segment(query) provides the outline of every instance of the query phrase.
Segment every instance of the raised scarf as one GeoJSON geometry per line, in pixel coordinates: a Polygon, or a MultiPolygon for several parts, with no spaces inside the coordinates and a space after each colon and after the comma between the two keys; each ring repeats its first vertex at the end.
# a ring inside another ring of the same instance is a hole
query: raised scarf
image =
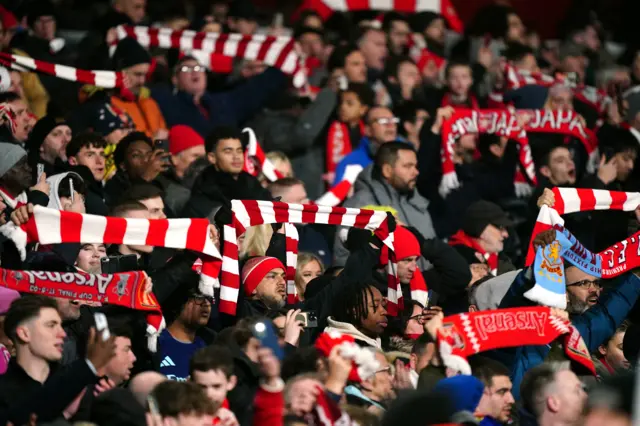
{"type": "Polygon", "coordinates": [[[192,250],[203,254],[202,272],[200,276],[200,291],[209,296],[214,296],[214,287],[218,287],[218,269],[214,260],[222,257],[209,237],[209,221],[205,219],[136,219],[101,216],[62,211],[34,205],[34,212],[27,223],[17,228],[11,221],[0,227],[0,233],[13,241],[19,252],[22,260],[26,259],[26,244],[37,242],[44,245],[66,243],[80,243],[142,245],[192,250]]]}
{"type": "Polygon", "coordinates": [[[39,72],[69,81],[73,81],[98,87],[105,88],[109,88],[123,87],[124,78],[122,72],[106,71],[83,70],[63,65],[55,64],[23,56],[0,52],[0,64],[12,69],[19,71],[30,71],[39,72]]]}
{"type": "Polygon", "coordinates": [[[464,28],[463,24],[456,12],[451,0],[420,1],[412,0],[389,0],[385,1],[371,0],[304,0],[294,14],[294,17],[300,14],[303,10],[310,9],[316,11],[324,20],[328,19],[334,12],[346,12],[353,11],[372,10],[384,12],[394,11],[402,13],[416,13],[428,11],[440,14],[446,19],[451,29],[459,33],[463,32],[464,28]]]}
{"type": "Polygon", "coordinates": [[[110,56],[114,53],[119,42],[126,38],[133,38],[145,48],[156,47],[167,49],[178,49],[197,59],[204,66],[209,66],[216,55],[220,55],[249,60],[258,60],[268,65],[279,69],[286,74],[293,76],[296,87],[301,87],[306,79],[300,58],[295,48],[295,41],[292,37],[284,36],[275,37],[264,35],[245,35],[237,33],[224,33],[198,32],[190,30],[175,30],[165,27],[161,28],[121,25],[116,27],[117,37],[110,43],[110,56]]]}
{"type": "Polygon", "coordinates": [[[523,295],[532,301],[549,306],[566,309],[566,286],[563,259],[590,275],[597,277],[608,278],[615,277],[632,270],[640,266],[640,231],[624,240],[598,253],[594,253],[588,250],[566,229],[561,225],[554,225],[555,233],[555,240],[550,244],[544,247],[538,247],[534,263],[535,286],[523,295]]]}
{"type": "Polygon", "coordinates": [[[15,113],[8,104],[2,103],[0,106],[0,122],[7,126],[11,132],[12,136],[16,132],[17,128],[17,124],[15,120],[15,113]]]}
{"type": "Polygon", "coordinates": [[[44,296],[122,306],[147,313],[147,325],[148,347],[154,353],[157,349],[157,338],[165,326],[159,303],[154,295],[145,291],[147,275],[143,271],[120,273],[109,275],[88,274],[83,272],[54,272],[9,270],[0,268],[0,273],[2,286],[24,293],[29,293],[44,296]]]}
{"type": "Polygon", "coordinates": [[[554,187],[552,189],[555,199],[555,203],[552,209],[544,204],[540,209],[529,244],[525,265],[528,266],[533,263],[535,256],[532,244],[533,240],[540,232],[551,229],[556,225],[564,225],[564,220],[559,216],[561,215],[584,211],[603,210],[610,210],[633,211],[640,205],[640,193],[634,192],[626,192],[588,189],[570,188],[562,188],[554,187]]]}
{"type": "MultiPolygon", "coordinates": [[[[330,125],[326,144],[326,173],[334,173],[339,162],[348,154],[352,151],[353,145],[353,141],[350,140],[350,130],[348,125],[338,120],[336,120],[330,125]]],[[[361,120],[359,123],[360,135],[364,135],[364,124],[361,120]]]]}
{"type": "MultiPolygon", "coordinates": [[[[453,246],[460,245],[468,247],[476,251],[485,261],[489,267],[492,274],[497,276],[497,272],[499,261],[498,253],[488,253],[471,237],[461,230],[460,230],[450,238],[448,245],[453,246]]],[[[478,259],[479,263],[480,259],[478,259]]]]}
{"type": "Polygon", "coordinates": [[[563,347],[568,358],[584,367],[594,375],[596,374],[594,366],[587,348],[577,329],[569,321],[552,315],[550,308],[539,306],[535,307],[523,307],[466,313],[445,317],[442,328],[437,331],[438,346],[445,366],[470,376],[471,370],[466,358],[477,353],[496,349],[532,345],[545,345],[564,335],[563,347]]]}
{"type": "MultiPolygon", "coordinates": [[[[274,164],[267,158],[258,141],[254,131],[250,128],[246,128],[242,131],[248,135],[248,144],[244,156],[244,163],[243,170],[255,177],[262,173],[269,182],[274,182],[284,177],[276,168],[274,164]],[[259,168],[254,165],[254,159],[258,162],[259,168]]],[[[360,165],[349,165],[346,169],[342,180],[334,184],[328,191],[315,201],[315,204],[327,206],[337,206],[345,200],[357,177],[363,169],[360,165]]]]}
{"type": "MultiPolygon", "coordinates": [[[[386,212],[350,208],[321,206],[313,204],[294,204],[256,200],[232,200],[232,223],[223,227],[223,259],[219,266],[221,287],[220,296],[220,312],[232,315],[236,314],[240,282],[238,255],[238,237],[243,234],[248,227],[262,224],[285,223],[297,224],[304,223],[312,223],[362,228],[374,231],[380,240],[389,248],[391,253],[387,268],[388,288],[388,300],[387,311],[394,316],[404,308],[402,292],[397,275],[397,266],[393,249],[394,233],[389,231],[386,212]]],[[[295,268],[293,256],[288,256],[287,263],[288,276],[292,277],[292,271],[288,268],[295,268]]],[[[295,291],[295,285],[287,285],[288,290],[295,291]]],[[[296,300],[294,295],[291,299],[288,295],[288,300],[296,300]]],[[[291,229],[285,227],[285,232],[291,229]]]]}
{"type": "Polygon", "coordinates": [[[513,112],[509,110],[488,110],[456,109],[453,115],[443,123],[441,132],[442,144],[442,170],[443,174],[439,190],[440,194],[444,196],[461,185],[455,171],[454,157],[456,140],[467,133],[484,133],[505,136],[516,141],[520,145],[519,158],[519,165],[524,170],[524,174],[516,174],[515,183],[522,183],[524,175],[532,185],[536,185],[535,169],[527,136],[528,132],[556,133],[569,135],[580,139],[589,155],[594,155],[597,142],[594,134],[584,127],[578,115],[572,111],[550,110],[517,110],[513,112]],[[521,128],[518,122],[519,119],[527,124],[521,128]]]}

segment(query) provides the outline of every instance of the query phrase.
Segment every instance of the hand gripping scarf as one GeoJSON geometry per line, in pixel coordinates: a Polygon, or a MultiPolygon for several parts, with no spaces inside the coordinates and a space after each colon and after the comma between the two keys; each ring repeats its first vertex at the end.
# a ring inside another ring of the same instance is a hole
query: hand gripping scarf
{"type": "Polygon", "coordinates": [[[132,309],[147,312],[147,333],[149,350],[156,353],[157,347],[157,338],[165,326],[159,304],[153,294],[145,291],[147,275],[143,271],[122,273],[107,275],[88,274],[83,272],[68,273],[58,272],[28,271],[9,270],[0,268],[0,285],[21,292],[53,297],[122,306],[132,309]]]}
{"type": "Polygon", "coordinates": [[[352,368],[349,374],[350,381],[359,383],[372,377],[381,366],[375,357],[375,352],[362,347],[358,345],[353,337],[336,331],[321,333],[316,340],[314,345],[323,356],[328,358],[335,347],[339,347],[340,355],[346,359],[352,360],[352,368]]]}
{"type": "Polygon", "coordinates": [[[47,62],[27,57],[5,53],[0,53],[0,64],[4,65],[18,71],[30,71],[39,72],[69,81],[75,81],[81,83],[109,89],[119,87],[123,87],[123,74],[119,72],[109,71],[102,71],[82,70],[67,66],[47,62]]]}
{"type": "Polygon", "coordinates": [[[438,347],[445,366],[467,375],[471,375],[471,369],[467,361],[468,356],[495,349],[531,345],[547,345],[560,336],[564,336],[563,347],[568,358],[576,362],[595,375],[595,370],[587,348],[577,329],[567,320],[554,316],[549,307],[517,307],[519,308],[503,309],[466,313],[445,317],[443,321],[443,326],[437,333],[438,347]]]}
{"type": "MultiPolygon", "coordinates": [[[[454,156],[454,145],[459,137],[468,133],[486,133],[506,136],[517,141],[520,146],[520,166],[524,168],[527,180],[536,185],[535,170],[527,135],[529,132],[554,133],[569,135],[580,139],[590,157],[594,155],[597,142],[594,134],[584,127],[579,116],[572,111],[552,110],[515,110],[515,113],[508,110],[480,110],[456,109],[451,118],[443,123],[441,134],[442,138],[442,167],[443,175],[440,187],[440,194],[445,196],[460,185],[455,171],[454,156]],[[526,120],[527,124],[524,128],[520,128],[518,124],[519,117],[526,120]]],[[[524,177],[516,173],[515,184],[524,182],[524,177]]]]}
{"type": "Polygon", "coordinates": [[[261,35],[245,35],[234,33],[222,33],[200,32],[189,30],[174,30],[170,28],[154,28],[142,26],[131,26],[121,25],[116,28],[117,38],[111,44],[111,53],[112,55],[119,41],[125,38],[132,38],[145,48],[156,47],[167,49],[178,49],[194,57],[204,66],[210,63],[212,54],[244,59],[261,61],[268,65],[279,69],[286,74],[293,76],[295,87],[301,87],[306,80],[298,54],[295,49],[295,40],[287,36],[276,37],[261,35]]]}
{"type": "MultiPolygon", "coordinates": [[[[232,200],[232,224],[224,225],[223,232],[224,244],[220,275],[221,288],[220,295],[220,312],[232,315],[236,315],[238,296],[240,285],[237,238],[249,227],[262,224],[285,223],[297,224],[304,223],[312,223],[354,227],[373,230],[380,239],[390,250],[390,260],[387,266],[388,288],[388,300],[387,311],[394,316],[403,308],[403,302],[402,291],[396,273],[397,267],[393,250],[394,234],[388,231],[387,213],[361,209],[350,209],[342,207],[331,207],[308,204],[303,205],[256,200],[232,200]]],[[[293,252],[287,252],[287,263],[294,260],[293,252]]],[[[290,267],[295,268],[294,264],[286,265],[289,273],[290,267]]],[[[291,240],[287,244],[294,244],[291,240]]]]}
{"type": "MultiPolygon", "coordinates": [[[[245,150],[243,170],[256,178],[261,171],[270,182],[274,182],[284,177],[276,168],[274,164],[268,159],[258,142],[254,131],[250,128],[246,128],[242,131],[248,135],[248,142],[247,149],[245,150]],[[258,163],[260,168],[256,168],[253,161],[254,157],[258,163]]],[[[344,201],[359,174],[363,169],[360,165],[349,165],[346,169],[342,180],[329,189],[328,191],[315,201],[315,204],[330,206],[336,206],[344,201]]]]}
{"type": "Polygon", "coordinates": [[[35,241],[42,244],[79,243],[143,245],[191,250],[205,254],[200,279],[200,291],[209,296],[214,296],[214,288],[219,285],[217,279],[218,270],[214,259],[222,259],[220,254],[209,237],[209,221],[205,219],[138,219],[109,217],[61,211],[34,205],[34,212],[27,223],[17,228],[11,221],[0,227],[0,233],[13,241],[24,261],[26,257],[26,245],[35,241]]]}
{"type": "Polygon", "coordinates": [[[602,190],[567,188],[553,188],[555,199],[554,209],[543,204],[538,215],[529,246],[525,265],[534,265],[536,285],[524,295],[531,300],[551,306],[562,308],[566,307],[566,291],[562,258],[566,259],[574,265],[590,275],[608,278],[620,275],[640,265],[640,259],[638,255],[638,233],[599,253],[592,253],[582,246],[564,227],[564,221],[559,215],[581,211],[612,210],[633,211],[640,203],[640,193],[631,193],[602,190]],[[556,240],[549,246],[534,251],[532,241],[539,233],[551,229],[556,229],[556,240]]]}
{"type": "Polygon", "coordinates": [[[344,12],[366,10],[376,10],[385,12],[390,11],[395,11],[403,13],[416,13],[428,11],[442,14],[447,21],[451,29],[459,33],[463,33],[463,23],[459,18],[450,0],[432,0],[434,1],[414,0],[305,0],[294,15],[294,17],[302,11],[306,9],[314,10],[325,20],[329,18],[334,12],[344,12]]]}

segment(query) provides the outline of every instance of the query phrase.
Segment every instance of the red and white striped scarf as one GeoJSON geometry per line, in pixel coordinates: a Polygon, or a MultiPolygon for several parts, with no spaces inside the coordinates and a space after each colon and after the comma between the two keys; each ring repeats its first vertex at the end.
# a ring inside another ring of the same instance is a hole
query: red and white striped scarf
{"type": "Polygon", "coordinates": [[[328,19],[334,12],[344,12],[364,10],[393,11],[404,13],[416,13],[428,11],[442,14],[449,24],[452,30],[462,34],[464,29],[463,24],[456,12],[452,4],[451,0],[304,0],[302,4],[298,9],[300,11],[307,9],[315,10],[324,20],[328,19]]]}
{"type": "MultiPolygon", "coordinates": [[[[352,151],[354,141],[350,141],[350,130],[348,125],[336,119],[329,127],[326,144],[326,173],[334,173],[339,162],[348,154],[352,151]]],[[[359,123],[360,135],[364,135],[364,124],[361,120],[359,123]]],[[[355,141],[356,145],[360,141],[355,141]]]]}
{"type": "Polygon", "coordinates": [[[0,121],[4,123],[10,130],[11,134],[15,134],[17,128],[17,124],[15,120],[15,113],[7,103],[2,103],[0,106],[0,121]]]}
{"type": "Polygon", "coordinates": [[[588,350],[580,334],[570,321],[552,315],[550,308],[538,306],[473,312],[444,317],[442,327],[437,333],[439,351],[446,367],[467,375],[471,375],[471,369],[467,361],[468,356],[495,349],[529,345],[547,345],[560,336],[564,336],[563,346],[566,356],[595,375],[595,369],[588,350]]]}
{"type": "Polygon", "coordinates": [[[27,57],[5,53],[0,53],[0,64],[4,65],[18,71],[30,71],[39,72],[69,81],[73,81],[98,87],[110,89],[124,86],[123,81],[123,74],[119,72],[98,70],[82,70],[68,66],[51,63],[27,57]]]}
{"type": "Polygon", "coordinates": [[[586,211],[601,210],[609,210],[632,211],[636,209],[640,204],[640,193],[636,192],[626,192],[590,189],[566,188],[560,188],[556,187],[552,189],[555,197],[555,203],[552,209],[544,204],[540,209],[529,244],[525,265],[528,266],[532,264],[535,258],[535,252],[532,245],[533,239],[541,232],[551,229],[557,225],[564,226],[564,221],[560,215],[586,211]]]}
{"type": "MultiPolygon", "coordinates": [[[[468,133],[489,133],[508,137],[518,142],[520,146],[520,164],[523,168],[529,182],[536,185],[535,169],[528,140],[527,133],[532,132],[566,134],[580,139],[590,157],[596,155],[597,140],[594,133],[584,127],[579,115],[572,111],[552,110],[516,110],[512,112],[508,110],[480,110],[456,109],[455,113],[447,120],[443,124],[441,132],[442,140],[442,169],[443,175],[440,187],[440,193],[444,196],[460,186],[455,170],[455,165],[453,161],[455,144],[459,137],[468,133]],[[525,127],[521,128],[518,123],[518,116],[523,116],[527,123],[525,127]]],[[[515,183],[525,181],[521,175],[516,174],[515,183]]]]}
{"type": "Polygon", "coordinates": [[[217,275],[218,271],[215,260],[223,258],[209,237],[209,221],[205,219],[137,219],[101,216],[62,211],[34,205],[34,212],[27,223],[17,228],[11,221],[0,227],[0,232],[14,242],[23,260],[26,256],[26,244],[38,241],[42,245],[68,243],[80,243],[142,245],[192,250],[204,254],[200,284],[200,291],[209,296],[214,296],[214,287],[218,287],[217,275]]]}
{"type": "MultiPolygon", "coordinates": [[[[250,128],[245,128],[242,133],[247,133],[249,139],[244,158],[244,165],[243,170],[255,177],[262,173],[270,182],[274,182],[284,177],[276,168],[274,164],[267,158],[258,141],[254,131],[250,128]],[[258,162],[260,169],[255,167],[253,159],[258,162]]],[[[336,206],[343,202],[347,196],[357,177],[363,168],[357,165],[347,166],[342,181],[337,183],[319,198],[315,202],[315,204],[327,206],[336,206]]]]}
{"type": "Polygon", "coordinates": [[[222,33],[200,32],[189,30],[174,30],[170,28],[156,28],[141,26],[133,26],[121,25],[116,28],[117,37],[111,44],[111,52],[113,52],[119,41],[125,38],[133,38],[145,48],[158,47],[168,49],[174,48],[193,56],[204,66],[209,67],[212,59],[212,55],[222,55],[230,57],[261,61],[268,65],[279,69],[283,72],[294,77],[294,86],[301,87],[304,83],[306,78],[300,62],[300,58],[295,48],[295,40],[285,36],[275,37],[263,35],[245,35],[234,33],[222,33]]]}
{"type": "MultiPolygon", "coordinates": [[[[387,309],[390,315],[396,315],[403,307],[403,298],[400,283],[397,277],[397,266],[393,250],[394,234],[389,232],[386,212],[359,209],[350,209],[342,207],[329,207],[310,204],[305,205],[255,200],[232,200],[232,224],[224,225],[223,234],[224,241],[222,262],[220,266],[220,312],[232,315],[236,314],[240,282],[237,239],[248,227],[262,224],[285,223],[297,224],[308,223],[333,225],[362,228],[374,231],[389,249],[391,254],[387,269],[388,283],[388,302],[387,309]]],[[[295,268],[293,249],[287,249],[287,279],[292,276],[290,268],[295,268]]],[[[290,234],[288,243],[292,245],[295,238],[290,234]]],[[[288,300],[295,300],[296,295],[288,296],[288,300]]],[[[293,282],[291,292],[296,290],[293,282]]]]}
{"type": "MultiPolygon", "coordinates": [[[[568,84],[565,76],[558,74],[554,77],[541,73],[531,73],[527,71],[516,68],[509,64],[504,64],[504,72],[506,84],[506,90],[512,90],[520,88],[527,85],[537,85],[546,87],[550,87],[556,84],[568,84]]],[[[579,85],[576,87],[571,87],[574,97],[594,109],[600,114],[606,113],[606,109],[612,100],[605,91],[596,88],[592,86],[579,85]]]]}

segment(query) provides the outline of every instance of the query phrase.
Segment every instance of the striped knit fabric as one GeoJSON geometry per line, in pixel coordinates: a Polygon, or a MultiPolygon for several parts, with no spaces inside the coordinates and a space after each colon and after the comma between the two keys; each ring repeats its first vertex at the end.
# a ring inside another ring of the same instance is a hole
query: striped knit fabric
{"type": "MultiPolygon", "coordinates": [[[[391,254],[387,269],[388,281],[388,304],[387,309],[390,315],[396,315],[403,307],[403,299],[400,284],[397,278],[397,266],[393,249],[394,234],[389,232],[387,224],[387,216],[385,212],[360,209],[349,209],[341,207],[328,207],[309,204],[305,205],[255,200],[232,200],[232,207],[233,217],[232,224],[224,226],[224,240],[223,257],[220,276],[221,287],[220,296],[220,312],[232,315],[236,314],[240,282],[237,239],[248,227],[262,224],[285,223],[311,223],[354,227],[373,230],[377,235],[390,250],[391,254]]],[[[287,250],[289,263],[289,256],[293,262],[292,251],[287,250]]]]}
{"type": "Polygon", "coordinates": [[[463,24],[456,12],[450,0],[304,0],[298,10],[312,9],[317,11],[323,19],[327,19],[335,12],[343,12],[367,10],[375,10],[384,12],[389,11],[395,11],[404,13],[435,12],[443,15],[452,30],[462,33],[464,29],[463,24]]]}
{"type": "Polygon", "coordinates": [[[556,225],[564,225],[564,221],[560,215],[586,211],[601,210],[610,210],[633,211],[640,205],[640,193],[634,192],[625,192],[589,189],[567,188],[556,188],[552,188],[555,198],[555,203],[553,208],[543,205],[539,212],[529,244],[525,266],[532,265],[535,257],[535,252],[532,245],[533,240],[539,233],[550,229],[556,225]]]}
{"type": "Polygon", "coordinates": [[[2,103],[0,106],[0,122],[5,125],[9,128],[12,134],[15,134],[17,125],[15,119],[15,113],[8,104],[2,103]]]}
{"type": "MultiPolygon", "coordinates": [[[[243,170],[253,176],[257,176],[261,173],[272,183],[284,177],[276,168],[274,164],[267,158],[258,141],[254,131],[250,128],[246,128],[242,131],[248,135],[248,145],[245,151],[244,166],[243,170]],[[260,166],[259,170],[254,166],[253,158],[255,158],[260,166]]],[[[338,205],[344,201],[353,185],[357,177],[363,169],[360,165],[351,165],[346,168],[342,181],[337,183],[319,198],[315,202],[315,204],[332,207],[338,205]]]]}
{"type": "Polygon", "coordinates": [[[34,212],[27,223],[17,228],[11,221],[0,227],[0,233],[11,239],[19,250],[22,259],[26,258],[26,244],[36,242],[44,245],[66,243],[92,243],[142,245],[192,250],[203,254],[203,260],[200,289],[203,293],[210,296],[214,295],[213,289],[219,285],[217,279],[218,269],[216,265],[222,257],[209,237],[209,221],[205,219],[136,219],[109,217],[61,211],[34,205],[34,212]]]}
{"type": "Polygon", "coordinates": [[[117,39],[112,43],[111,52],[115,51],[118,42],[125,38],[134,38],[144,47],[158,47],[168,49],[173,48],[195,57],[204,66],[210,65],[212,53],[230,57],[261,61],[268,65],[279,69],[285,73],[294,77],[294,86],[301,87],[306,79],[300,63],[300,58],[295,49],[295,40],[290,37],[276,37],[261,35],[245,35],[233,33],[220,33],[198,32],[190,30],[174,30],[170,28],[154,28],[142,26],[128,26],[122,25],[117,27],[117,39]]]}
{"type": "Polygon", "coordinates": [[[294,224],[288,223],[284,224],[286,243],[285,241],[286,249],[286,267],[287,269],[286,273],[287,279],[287,303],[292,305],[298,302],[299,300],[295,283],[295,279],[297,267],[298,246],[299,240],[299,234],[297,229],[294,224]]]}
{"type": "Polygon", "coordinates": [[[122,73],[111,71],[102,71],[82,70],[67,66],[47,62],[27,57],[4,53],[0,53],[0,64],[19,71],[32,71],[42,73],[66,80],[72,81],[104,88],[110,88],[123,87],[123,77],[122,73]]]}

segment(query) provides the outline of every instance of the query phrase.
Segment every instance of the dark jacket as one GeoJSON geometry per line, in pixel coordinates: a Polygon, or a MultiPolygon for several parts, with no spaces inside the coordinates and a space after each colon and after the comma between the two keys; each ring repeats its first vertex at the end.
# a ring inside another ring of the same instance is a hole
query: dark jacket
{"type": "Polygon", "coordinates": [[[234,389],[228,395],[228,399],[231,411],[235,413],[238,420],[241,426],[252,426],[254,404],[253,403],[255,395],[258,389],[260,374],[257,364],[253,363],[241,349],[232,344],[231,349],[233,355],[234,367],[234,374],[237,378],[237,383],[234,389]]]}
{"type": "Polygon", "coordinates": [[[256,178],[245,172],[243,172],[239,175],[237,180],[227,173],[219,171],[213,166],[210,166],[203,171],[194,184],[190,198],[183,211],[183,217],[194,217],[199,218],[208,217],[218,209],[223,206],[231,207],[231,200],[235,199],[244,200],[272,200],[271,195],[260,183],[256,178]]]}
{"type": "MultiPolygon", "coordinates": [[[[613,287],[601,296],[598,304],[592,307],[582,314],[569,317],[572,323],[580,333],[590,353],[596,352],[597,348],[613,335],[616,329],[626,318],[640,296],[640,278],[630,272],[617,278],[613,287]]],[[[526,371],[535,366],[545,361],[550,351],[548,344],[541,346],[523,346],[499,351],[500,360],[511,370],[511,376],[514,398],[519,399],[520,384],[526,371]]],[[[533,268],[526,268],[517,276],[509,290],[501,302],[500,308],[508,308],[524,306],[534,306],[535,304],[524,297],[524,293],[534,286],[533,268]]]]}
{"type": "Polygon", "coordinates": [[[157,103],[169,127],[179,124],[189,125],[205,139],[213,128],[222,124],[239,126],[259,111],[270,97],[275,96],[284,89],[287,80],[285,75],[279,70],[274,68],[269,68],[263,73],[251,79],[246,83],[231,91],[219,93],[206,92],[201,99],[201,105],[197,105],[190,94],[180,91],[174,92],[174,88],[166,87],[157,87],[152,89],[152,97],[157,103]],[[205,110],[206,114],[201,109],[205,110]]]}
{"type": "Polygon", "coordinates": [[[16,361],[12,358],[6,373],[0,377],[0,422],[5,425],[9,420],[14,424],[27,424],[32,414],[36,415],[39,422],[45,422],[52,421],[62,416],[63,411],[78,395],[85,387],[97,383],[97,378],[89,366],[86,360],[82,359],[76,361],[66,368],[51,373],[44,384],[37,381],[30,377],[16,361]]]}

